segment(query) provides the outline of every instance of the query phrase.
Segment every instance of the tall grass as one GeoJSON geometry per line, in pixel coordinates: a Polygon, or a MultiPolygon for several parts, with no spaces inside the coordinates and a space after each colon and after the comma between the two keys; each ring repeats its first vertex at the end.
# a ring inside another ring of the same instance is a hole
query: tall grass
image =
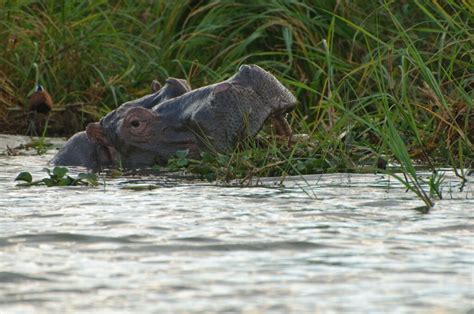
{"type": "MultiPolygon", "coordinates": [[[[242,63],[256,63],[273,72],[282,82],[293,90],[300,103],[295,113],[290,117],[295,131],[308,133],[318,144],[316,152],[308,152],[307,157],[317,153],[331,169],[356,170],[364,160],[375,160],[383,155],[396,159],[409,174],[415,161],[433,169],[440,165],[454,167],[461,178],[466,176],[466,169],[473,166],[474,116],[473,4],[468,1],[447,0],[443,1],[416,0],[412,1],[259,0],[249,1],[183,1],[2,1],[0,12],[0,122],[2,131],[13,130],[20,123],[16,117],[26,110],[26,96],[34,83],[34,63],[38,64],[40,72],[39,80],[51,93],[57,105],[50,119],[50,130],[69,134],[84,128],[86,123],[96,119],[125,101],[146,94],[152,79],[164,80],[169,76],[187,78],[194,87],[212,83],[230,76],[242,63]],[[72,112],[72,119],[61,119],[72,112]]],[[[414,172],[411,181],[416,183],[417,177],[414,172]]]]}

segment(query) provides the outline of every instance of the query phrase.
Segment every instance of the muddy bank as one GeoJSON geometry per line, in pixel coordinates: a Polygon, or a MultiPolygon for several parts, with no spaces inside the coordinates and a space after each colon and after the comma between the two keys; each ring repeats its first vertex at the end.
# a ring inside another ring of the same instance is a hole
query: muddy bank
{"type": "MultiPolygon", "coordinates": [[[[40,140],[38,137],[31,137],[20,135],[0,134],[0,156],[4,156],[7,155],[11,156],[24,155],[38,155],[36,148],[40,140]]],[[[45,138],[42,143],[50,154],[54,154],[65,142],[67,138],[61,137],[54,137],[50,138],[45,138]]]]}
{"type": "Polygon", "coordinates": [[[19,106],[0,108],[0,133],[19,135],[27,135],[29,123],[33,121],[35,126],[37,135],[41,135],[47,126],[45,134],[48,136],[59,136],[70,137],[75,133],[84,130],[88,123],[96,121],[100,119],[100,115],[93,110],[88,113],[84,112],[86,109],[82,103],[77,103],[54,108],[49,115],[45,114],[30,112],[25,108],[19,106]]]}

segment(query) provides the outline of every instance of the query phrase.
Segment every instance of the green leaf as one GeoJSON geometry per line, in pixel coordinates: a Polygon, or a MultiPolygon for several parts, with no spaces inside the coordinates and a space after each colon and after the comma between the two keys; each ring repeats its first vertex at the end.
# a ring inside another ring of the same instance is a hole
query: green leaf
{"type": "Polygon", "coordinates": [[[180,159],[186,158],[189,152],[189,149],[185,149],[187,150],[179,150],[175,152],[176,156],[180,159]]]}
{"type": "Polygon", "coordinates": [[[224,166],[226,166],[228,163],[230,159],[231,158],[227,155],[219,155],[217,159],[219,165],[224,166]]]}
{"type": "Polygon", "coordinates": [[[54,180],[47,178],[45,178],[41,180],[47,187],[51,187],[55,185],[55,184],[54,180]]]}
{"type": "Polygon", "coordinates": [[[58,185],[61,186],[68,186],[73,185],[73,184],[75,180],[68,176],[69,177],[64,178],[60,178],[58,181],[58,185]]]}
{"type": "Polygon", "coordinates": [[[32,182],[32,177],[31,173],[27,172],[22,172],[18,174],[14,181],[24,181],[30,183],[32,182]]]}
{"type": "Polygon", "coordinates": [[[200,157],[201,155],[201,161],[204,163],[208,163],[212,161],[213,160],[213,156],[210,153],[206,152],[201,152],[200,157]]]}
{"type": "Polygon", "coordinates": [[[68,169],[64,167],[54,167],[53,171],[53,175],[54,175],[59,178],[63,178],[68,171],[68,169]]]}
{"type": "Polygon", "coordinates": [[[81,180],[85,181],[89,184],[87,185],[91,185],[95,186],[98,185],[98,176],[94,173],[79,173],[78,175],[78,179],[81,180]]]}
{"type": "Polygon", "coordinates": [[[183,167],[188,165],[188,160],[186,159],[178,159],[176,162],[176,163],[179,167],[183,167]]]}

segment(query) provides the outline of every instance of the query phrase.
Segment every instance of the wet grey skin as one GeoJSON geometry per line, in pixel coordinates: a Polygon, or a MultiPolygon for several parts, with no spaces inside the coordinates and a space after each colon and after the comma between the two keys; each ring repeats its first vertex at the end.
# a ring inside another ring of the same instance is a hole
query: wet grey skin
{"type": "MultiPolygon", "coordinates": [[[[63,166],[81,166],[89,168],[93,170],[100,170],[105,167],[116,167],[119,157],[118,152],[114,149],[97,142],[90,141],[86,131],[82,131],[77,133],[69,139],[66,143],[57,153],[50,162],[52,165],[63,166]]],[[[181,95],[191,90],[189,83],[181,79],[169,78],[162,89],[157,81],[153,81],[152,86],[153,93],[139,99],[122,104],[120,107],[110,113],[106,116],[108,120],[113,120],[118,116],[123,115],[123,112],[136,107],[151,108],[159,103],[181,95]]]]}
{"type": "Polygon", "coordinates": [[[272,75],[256,65],[243,65],[235,75],[225,81],[190,91],[171,99],[159,103],[147,100],[151,95],[122,106],[95,123],[89,124],[86,131],[88,140],[105,148],[111,165],[126,168],[138,168],[147,167],[157,164],[164,164],[179,150],[188,149],[190,158],[199,158],[201,151],[225,153],[234,149],[238,142],[246,138],[255,136],[267,119],[271,118],[286,126],[279,129],[288,130],[287,136],[291,135],[284,114],[294,109],[297,102],[295,97],[272,75]]]}

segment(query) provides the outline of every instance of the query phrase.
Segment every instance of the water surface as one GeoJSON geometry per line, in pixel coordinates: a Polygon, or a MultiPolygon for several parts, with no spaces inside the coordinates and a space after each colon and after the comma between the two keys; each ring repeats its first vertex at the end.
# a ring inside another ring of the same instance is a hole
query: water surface
{"type": "MultiPolygon", "coordinates": [[[[449,172],[443,188],[444,200],[438,201],[431,213],[425,214],[413,209],[423,205],[412,193],[407,192],[394,180],[382,175],[356,175],[342,174],[318,175],[292,179],[279,186],[266,179],[263,186],[238,188],[156,176],[117,178],[106,178],[106,187],[17,187],[13,179],[19,171],[28,170],[38,179],[46,176],[41,170],[52,156],[47,156],[0,156],[0,307],[0,313],[105,313],[272,312],[277,313],[330,312],[464,313],[474,308],[474,193],[470,182],[459,192],[459,181],[449,172]],[[152,190],[132,190],[127,187],[154,185],[152,190]]],[[[76,174],[84,169],[72,169],[76,174]]]]}

